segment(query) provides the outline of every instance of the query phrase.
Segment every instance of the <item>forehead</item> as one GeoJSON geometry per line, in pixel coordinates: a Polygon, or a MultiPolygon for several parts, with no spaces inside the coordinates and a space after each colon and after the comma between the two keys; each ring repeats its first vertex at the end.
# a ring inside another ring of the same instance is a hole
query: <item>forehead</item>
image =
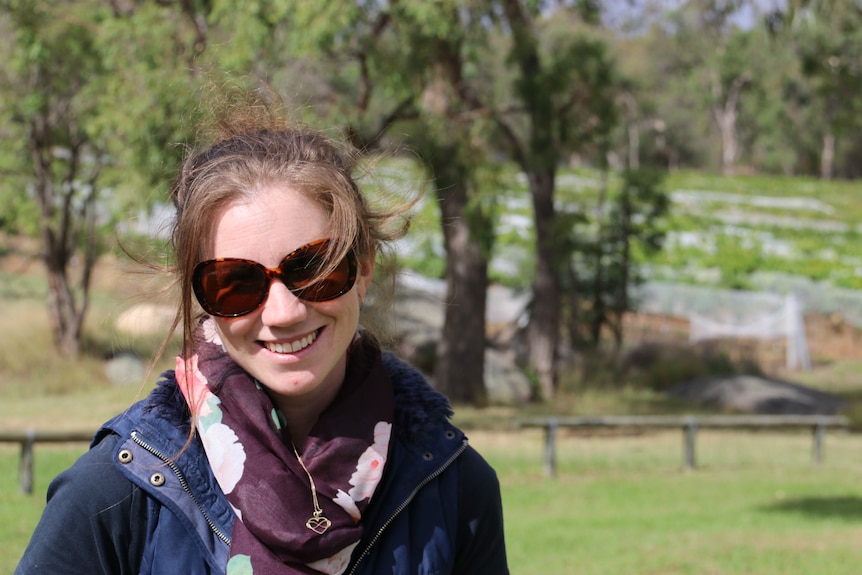
{"type": "Polygon", "coordinates": [[[271,267],[276,266],[286,254],[301,246],[316,240],[329,237],[329,216],[321,206],[291,187],[283,186],[270,186],[261,189],[258,193],[243,200],[231,203],[220,210],[215,217],[208,245],[205,250],[205,258],[230,257],[250,259],[271,267]]]}

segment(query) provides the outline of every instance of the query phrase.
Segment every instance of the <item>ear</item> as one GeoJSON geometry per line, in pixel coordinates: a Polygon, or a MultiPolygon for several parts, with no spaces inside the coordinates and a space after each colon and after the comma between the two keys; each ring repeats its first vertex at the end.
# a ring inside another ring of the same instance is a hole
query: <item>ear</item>
{"type": "Polygon", "coordinates": [[[356,283],[360,304],[364,299],[367,291],[373,279],[375,261],[373,257],[368,257],[366,258],[360,258],[358,262],[359,268],[356,283]]]}

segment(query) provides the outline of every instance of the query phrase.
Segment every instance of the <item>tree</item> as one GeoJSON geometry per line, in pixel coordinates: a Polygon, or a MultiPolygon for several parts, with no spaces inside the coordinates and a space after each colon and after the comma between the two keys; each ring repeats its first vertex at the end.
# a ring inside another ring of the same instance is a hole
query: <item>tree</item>
{"type": "Polygon", "coordinates": [[[506,58],[516,72],[511,90],[513,102],[498,106],[493,114],[500,135],[498,142],[526,175],[533,204],[536,239],[536,266],[530,324],[528,329],[529,363],[538,380],[541,395],[545,400],[554,397],[557,375],[557,359],[560,333],[561,269],[563,237],[554,202],[556,172],[566,153],[585,151],[598,142],[598,161],[603,166],[609,134],[616,122],[616,109],[614,103],[614,62],[607,45],[602,39],[590,34],[589,27],[584,25],[584,9],[590,15],[591,2],[577,3],[572,12],[562,11],[544,19],[537,5],[516,0],[500,1],[501,19],[510,33],[511,45],[506,58]]]}
{"type": "Polygon", "coordinates": [[[592,234],[584,231],[574,237],[570,263],[569,294],[575,295],[566,306],[568,310],[581,316],[577,324],[580,330],[570,337],[596,350],[601,344],[604,330],[609,330],[613,338],[616,352],[621,349],[623,341],[623,319],[625,314],[636,309],[637,303],[630,298],[630,289],[642,282],[639,262],[661,249],[665,235],[663,220],[669,211],[670,199],[662,187],[664,173],[654,170],[625,170],[622,174],[620,188],[611,198],[601,195],[592,220],[584,218],[577,225],[595,230],[592,234]]]}
{"type": "MultiPolygon", "coordinates": [[[[113,227],[132,210],[161,199],[157,194],[140,192],[155,185],[167,188],[168,173],[182,149],[169,145],[186,139],[181,125],[192,107],[194,65],[205,45],[199,18],[191,4],[185,5],[194,29],[191,42],[171,8],[150,3],[8,0],[0,4],[0,18],[9,35],[10,58],[5,67],[2,85],[3,116],[9,118],[10,140],[29,153],[8,160],[5,180],[15,187],[14,213],[26,213],[19,207],[30,204],[36,205],[35,226],[41,239],[41,255],[48,276],[50,321],[56,348],[62,354],[74,357],[80,353],[82,329],[88,309],[93,266],[113,227]]],[[[3,224],[19,228],[20,220],[3,224]]]]}
{"type": "Polygon", "coordinates": [[[669,37],[660,56],[662,62],[656,88],[676,95],[668,114],[677,114],[678,106],[683,105],[688,119],[697,114],[708,114],[718,136],[720,152],[719,167],[725,175],[733,175],[740,152],[738,130],[741,96],[752,81],[747,51],[748,34],[736,28],[732,18],[742,5],[744,0],[688,0],[679,9],[669,13],[669,19],[666,27],[655,27],[655,32],[669,37]]]}
{"type": "Polygon", "coordinates": [[[820,175],[822,179],[831,179],[835,172],[834,166],[840,138],[849,136],[859,129],[862,106],[858,97],[862,88],[862,8],[857,3],[831,0],[798,0],[789,3],[787,13],[772,13],[770,20],[772,30],[788,37],[800,62],[803,74],[809,83],[812,101],[810,105],[819,115],[818,128],[821,136],[820,175]]]}
{"type": "Polygon", "coordinates": [[[481,16],[459,8],[457,2],[440,2],[433,14],[420,4],[401,5],[394,24],[405,34],[413,59],[419,66],[410,66],[404,71],[415,78],[422,91],[418,101],[419,113],[412,125],[410,140],[425,164],[434,183],[446,253],[446,291],[444,325],[438,345],[434,376],[436,386],[453,400],[480,406],[485,404],[487,395],[484,377],[486,338],[485,322],[488,284],[488,265],[493,243],[494,219],[487,193],[482,192],[486,183],[480,177],[487,162],[485,155],[486,145],[477,138],[482,121],[483,104],[471,88],[465,69],[469,64],[467,54],[482,42],[481,16]]]}
{"type": "Polygon", "coordinates": [[[476,119],[482,115],[475,108],[481,104],[469,92],[470,79],[465,75],[465,57],[482,39],[467,32],[480,33],[480,17],[454,1],[434,2],[400,1],[386,5],[370,2],[365,4],[329,2],[324,9],[296,3],[287,20],[306,31],[304,46],[296,46],[296,54],[321,64],[315,92],[300,96],[317,114],[328,117],[331,123],[346,125],[348,134],[357,147],[369,149],[380,146],[394,126],[398,126],[404,141],[418,157],[430,176],[440,213],[445,251],[447,290],[443,330],[437,348],[433,377],[435,385],[455,401],[483,405],[487,399],[484,382],[485,316],[488,269],[493,220],[483,199],[478,171],[483,163],[483,147],[477,144],[476,119]]]}
{"type": "Polygon", "coordinates": [[[4,86],[5,102],[22,150],[27,150],[27,157],[19,157],[19,171],[29,170],[29,177],[16,179],[19,183],[28,181],[27,188],[18,191],[32,197],[38,208],[38,226],[42,244],[41,258],[47,271],[49,289],[49,313],[55,346],[60,353],[72,357],[78,356],[83,322],[88,307],[91,276],[98,249],[96,206],[101,192],[101,176],[107,161],[105,139],[96,126],[96,85],[103,76],[104,69],[94,36],[94,18],[100,11],[97,5],[62,1],[40,2],[23,0],[3,3],[3,15],[15,37],[10,62],[11,82],[4,86]]]}
{"type": "Polygon", "coordinates": [[[748,59],[753,80],[743,94],[740,107],[741,113],[738,122],[743,143],[741,147],[747,153],[746,164],[760,171],[790,175],[806,171],[805,158],[812,154],[811,150],[817,150],[817,138],[809,128],[810,114],[806,103],[808,99],[806,82],[802,76],[795,56],[781,39],[769,33],[766,26],[758,25],[749,31],[750,40],[744,57],[748,59]]]}

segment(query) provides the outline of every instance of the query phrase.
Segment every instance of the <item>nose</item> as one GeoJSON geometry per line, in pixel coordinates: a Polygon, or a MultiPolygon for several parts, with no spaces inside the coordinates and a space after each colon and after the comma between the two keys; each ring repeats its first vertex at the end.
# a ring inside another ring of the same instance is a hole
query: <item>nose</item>
{"type": "Polygon", "coordinates": [[[303,321],[307,316],[308,309],[305,302],[297,297],[280,281],[271,281],[268,295],[263,305],[261,317],[262,322],[267,325],[289,325],[303,321]]]}

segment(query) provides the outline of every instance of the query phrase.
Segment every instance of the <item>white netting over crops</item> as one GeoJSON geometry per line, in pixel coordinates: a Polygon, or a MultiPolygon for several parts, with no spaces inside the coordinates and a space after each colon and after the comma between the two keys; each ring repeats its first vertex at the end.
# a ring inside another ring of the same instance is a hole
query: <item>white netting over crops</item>
{"type": "Polygon", "coordinates": [[[796,297],[803,312],[817,312],[825,315],[838,314],[850,325],[862,328],[862,291],[837,288],[822,282],[814,282],[804,278],[774,274],[755,274],[751,281],[756,287],[756,291],[740,291],[665,282],[649,282],[637,289],[633,295],[640,304],[639,308],[646,312],[684,317],[693,312],[708,316],[714,308],[728,306],[735,310],[737,315],[755,314],[761,306],[780,305],[776,303],[790,293],[796,297]]]}
{"type": "Polygon", "coordinates": [[[689,339],[693,342],[723,338],[736,338],[769,340],[780,339],[786,342],[787,357],[786,362],[789,369],[810,369],[810,360],[805,332],[802,303],[795,294],[778,295],[773,293],[730,290],[676,284],[650,283],[643,286],[638,293],[639,309],[644,312],[688,318],[690,323],[689,339]]]}

